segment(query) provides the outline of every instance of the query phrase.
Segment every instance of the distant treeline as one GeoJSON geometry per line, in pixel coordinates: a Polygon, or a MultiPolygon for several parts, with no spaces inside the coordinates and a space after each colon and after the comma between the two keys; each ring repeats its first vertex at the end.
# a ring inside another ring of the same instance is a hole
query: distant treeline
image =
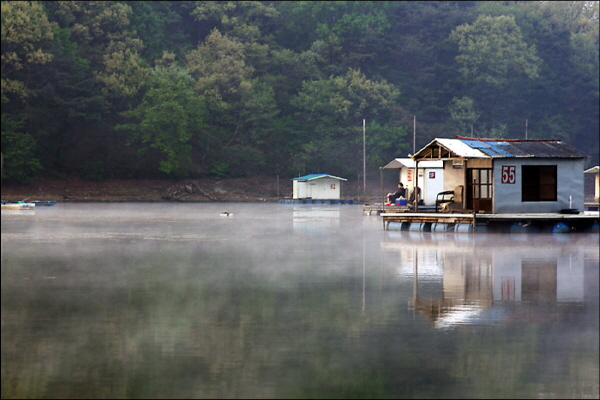
{"type": "Polygon", "coordinates": [[[88,179],[271,175],[294,176],[310,173],[326,173],[354,178],[363,171],[363,118],[366,122],[367,172],[375,178],[379,168],[393,158],[413,152],[413,122],[416,115],[416,150],[436,137],[466,136],[508,138],[560,138],[592,155],[589,164],[599,164],[599,44],[598,1],[372,1],[2,1],[2,179],[20,181],[39,176],[64,177],[76,175],[88,179]]]}

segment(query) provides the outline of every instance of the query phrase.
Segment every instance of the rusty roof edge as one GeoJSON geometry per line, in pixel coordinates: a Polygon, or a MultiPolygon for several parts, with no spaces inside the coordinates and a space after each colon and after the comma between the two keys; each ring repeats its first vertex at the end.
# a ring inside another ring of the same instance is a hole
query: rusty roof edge
{"type": "Polygon", "coordinates": [[[449,152],[452,156],[448,158],[486,158],[490,159],[509,158],[550,158],[573,159],[591,157],[581,150],[559,139],[492,139],[472,138],[456,135],[456,139],[446,138],[435,138],[426,145],[409,157],[415,161],[436,160],[442,159],[441,157],[429,158],[426,157],[427,151],[435,146],[449,152]],[[505,142],[512,143],[535,143],[544,144],[556,150],[560,147],[565,146],[564,151],[558,151],[564,154],[510,154],[510,155],[498,153],[494,148],[493,143],[486,143],[487,141],[497,143],[505,142]],[[480,143],[488,150],[480,149],[476,147],[472,147],[467,143],[462,141],[472,141],[480,143]],[[469,148],[469,152],[459,146],[454,146],[454,143],[459,143],[469,148]],[[571,154],[565,154],[571,152],[571,154]]]}
{"type": "Polygon", "coordinates": [[[487,141],[502,142],[502,141],[507,142],[563,142],[563,139],[513,139],[491,138],[475,138],[456,135],[456,139],[466,140],[483,141],[483,142],[487,141]]]}

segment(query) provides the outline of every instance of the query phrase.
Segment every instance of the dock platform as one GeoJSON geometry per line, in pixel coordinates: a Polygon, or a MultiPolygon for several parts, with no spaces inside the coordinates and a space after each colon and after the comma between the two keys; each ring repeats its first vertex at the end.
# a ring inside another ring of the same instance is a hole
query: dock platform
{"type": "Polygon", "coordinates": [[[485,232],[506,232],[529,233],[539,232],[558,233],[581,232],[592,232],[597,233],[599,229],[599,211],[587,211],[575,214],[546,213],[526,214],[492,214],[470,213],[386,212],[380,214],[383,221],[384,230],[413,230],[425,232],[460,232],[464,233],[485,232]]]}
{"type": "MultiPolygon", "coordinates": [[[[379,215],[382,213],[409,212],[412,211],[412,206],[406,205],[407,206],[393,205],[388,206],[380,203],[368,203],[362,205],[363,215],[370,215],[374,214],[379,215]]],[[[426,212],[435,212],[435,206],[419,205],[419,210],[426,212]]]]}
{"type": "Polygon", "coordinates": [[[364,204],[362,207],[363,213],[366,215],[370,215],[374,214],[379,215],[384,212],[388,213],[392,213],[409,211],[409,206],[396,206],[398,205],[385,206],[382,204],[364,204]]]}

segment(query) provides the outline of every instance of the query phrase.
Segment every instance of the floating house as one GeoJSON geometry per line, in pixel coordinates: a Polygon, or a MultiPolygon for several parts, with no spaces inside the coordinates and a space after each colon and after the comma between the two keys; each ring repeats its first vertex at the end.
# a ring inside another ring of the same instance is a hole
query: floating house
{"type": "Polygon", "coordinates": [[[585,174],[593,174],[595,175],[594,196],[594,200],[597,204],[600,200],[600,168],[599,166],[595,166],[584,171],[585,174]]]}
{"type": "MultiPolygon", "coordinates": [[[[443,164],[443,191],[436,196],[435,212],[420,212],[416,202],[407,210],[381,212],[385,229],[414,230],[426,232],[468,232],[485,231],[489,228],[495,231],[564,233],[574,231],[599,232],[598,212],[584,211],[584,182],[583,165],[586,154],[560,140],[483,139],[458,136],[454,139],[438,138],[433,140],[411,157],[415,163],[415,169],[419,171],[421,163],[440,160],[443,164]]],[[[416,173],[414,186],[419,188],[424,177],[416,173]]]]}
{"type": "Polygon", "coordinates": [[[587,154],[559,140],[482,139],[457,136],[455,139],[436,138],[412,156],[417,166],[423,162],[435,160],[443,161],[444,191],[456,191],[460,198],[455,208],[493,214],[506,213],[557,213],[567,209],[583,209],[584,197],[583,164],[587,154]]]}
{"type": "Polygon", "coordinates": [[[341,190],[342,182],[348,180],[346,179],[326,174],[310,174],[305,176],[299,177],[292,179],[293,183],[293,199],[296,200],[308,199],[317,200],[339,200],[341,195],[341,190]]]}
{"type": "MultiPolygon", "coordinates": [[[[436,197],[438,193],[444,190],[444,168],[442,160],[432,161],[424,161],[420,162],[418,171],[415,170],[415,161],[410,158],[396,158],[381,168],[383,169],[398,169],[398,181],[403,183],[408,192],[411,193],[415,190],[415,183],[418,179],[421,190],[420,198],[425,205],[435,205],[436,197]]],[[[408,199],[411,194],[407,194],[408,199]]]]}

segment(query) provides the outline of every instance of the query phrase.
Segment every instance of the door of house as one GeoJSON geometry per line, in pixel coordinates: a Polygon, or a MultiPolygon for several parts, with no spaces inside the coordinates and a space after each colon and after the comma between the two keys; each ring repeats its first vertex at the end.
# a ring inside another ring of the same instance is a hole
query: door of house
{"type": "Polygon", "coordinates": [[[491,213],[492,209],[493,188],[492,169],[484,168],[471,168],[467,170],[467,176],[466,205],[467,209],[472,209],[480,212],[491,213]]]}
{"type": "Polygon", "coordinates": [[[419,179],[425,179],[419,186],[424,187],[424,204],[429,205],[435,205],[436,198],[438,193],[444,191],[444,179],[443,174],[444,172],[442,168],[438,168],[434,169],[425,169],[423,178],[419,177],[419,179]]]}

